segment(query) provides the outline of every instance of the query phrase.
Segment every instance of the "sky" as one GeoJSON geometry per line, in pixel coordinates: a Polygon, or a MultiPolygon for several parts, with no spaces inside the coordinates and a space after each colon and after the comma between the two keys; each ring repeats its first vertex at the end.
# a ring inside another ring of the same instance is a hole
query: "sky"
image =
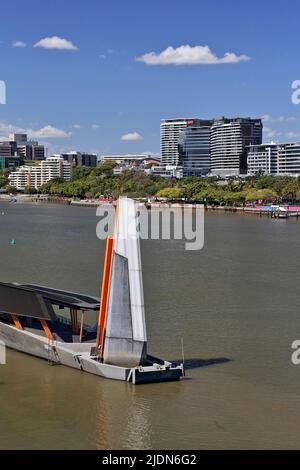
{"type": "Polygon", "coordinates": [[[6,83],[6,105],[0,105],[0,140],[13,131],[26,131],[32,137],[47,145],[50,153],[77,150],[106,154],[129,153],[159,153],[159,125],[162,118],[189,117],[208,118],[222,116],[241,116],[264,117],[264,140],[287,141],[300,140],[300,106],[292,103],[292,83],[300,77],[300,55],[299,26],[300,4],[297,0],[275,2],[270,0],[245,2],[234,0],[153,0],[149,1],[137,0],[48,0],[11,0],[1,3],[0,56],[0,79],[6,83]]]}

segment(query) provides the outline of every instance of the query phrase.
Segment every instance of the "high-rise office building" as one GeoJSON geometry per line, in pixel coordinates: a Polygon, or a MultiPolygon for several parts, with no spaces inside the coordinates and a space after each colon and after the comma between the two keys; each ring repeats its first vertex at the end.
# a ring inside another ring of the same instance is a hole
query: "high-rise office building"
{"type": "Polygon", "coordinates": [[[74,166],[80,166],[97,167],[98,163],[98,159],[97,154],[93,154],[77,152],[70,152],[68,153],[60,155],[65,159],[63,160],[67,161],[74,166]]]}
{"type": "Polygon", "coordinates": [[[27,134],[20,134],[17,133],[9,135],[9,142],[0,143],[0,153],[3,154],[1,151],[6,149],[6,156],[9,152],[11,156],[17,155],[21,157],[25,160],[34,160],[41,161],[45,159],[45,149],[44,145],[39,145],[38,141],[32,141],[27,139],[27,134]]]}
{"type": "Polygon", "coordinates": [[[247,151],[246,147],[250,145],[260,145],[262,142],[262,123],[261,119],[242,118],[224,118],[224,117],[214,121],[211,130],[211,173],[216,175],[225,176],[242,174],[247,172],[247,151]]]}
{"type": "Polygon", "coordinates": [[[168,165],[177,166],[179,165],[179,157],[178,146],[180,133],[185,130],[189,122],[193,122],[195,119],[176,118],[178,119],[166,119],[161,123],[160,128],[160,136],[161,158],[161,165],[164,166],[168,165]]]}
{"type": "Polygon", "coordinates": [[[25,144],[20,145],[22,144],[17,145],[17,154],[23,158],[24,160],[41,161],[45,160],[45,149],[44,145],[40,145],[36,142],[30,142],[30,141],[25,144]]]}
{"type": "Polygon", "coordinates": [[[13,146],[11,142],[0,142],[0,154],[1,156],[10,157],[15,156],[17,153],[17,148],[15,144],[15,142],[13,146]]]}
{"type": "Polygon", "coordinates": [[[210,143],[212,120],[193,119],[187,122],[187,127],[179,135],[178,149],[179,155],[179,166],[182,167],[183,176],[197,176],[206,175],[210,169],[210,143]]]}
{"type": "Polygon", "coordinates": [[[10,142],[14,142],[18,145],[23,145],[27,143],[28,141],[27,134],[23,133],[13,133],[9,135],[9,140],[10,142]]]}

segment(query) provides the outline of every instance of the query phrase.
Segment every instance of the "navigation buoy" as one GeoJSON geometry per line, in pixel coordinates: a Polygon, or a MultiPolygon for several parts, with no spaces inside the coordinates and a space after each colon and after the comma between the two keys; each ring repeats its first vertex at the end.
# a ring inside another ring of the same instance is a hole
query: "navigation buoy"
{"type": "Polygon", "coordinates": [[[10,244],[13,246],[17,245],[16,244],[16,240],[14,239],[12,239],[10,244]]]}

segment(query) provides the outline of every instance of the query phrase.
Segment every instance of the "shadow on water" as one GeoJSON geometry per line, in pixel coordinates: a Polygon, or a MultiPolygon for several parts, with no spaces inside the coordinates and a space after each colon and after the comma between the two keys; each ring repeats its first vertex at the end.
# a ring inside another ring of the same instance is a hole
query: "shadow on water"
{"type": "MultiPolygon", "coordinates": [[[[232,361],[231,359],[225,358],[218,358],[204,359],[193,358],[189,359],[185,359],[185,370],[211,366],[213,365],[224,364],[232,361]]],[[[182,363],[182,360],[174,360],[176,361],[172,361],[172,363],[178,365],[182,363]]]]}

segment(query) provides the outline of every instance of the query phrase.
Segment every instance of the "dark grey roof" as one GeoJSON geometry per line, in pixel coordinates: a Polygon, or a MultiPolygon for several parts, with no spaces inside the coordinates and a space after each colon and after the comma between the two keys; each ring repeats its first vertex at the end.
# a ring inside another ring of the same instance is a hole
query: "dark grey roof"
{"type": "Polygon", "coordinates": [[[56,317],[52,306],[48,299],[44,298],[39,294],[31,290],[26,289],[10,284],[0,283],[0,313],[14,314],[18,316],[23,316],[47,320],[55,320],[56,317]]]}
{"type": "Polygon", "coordinates": [[[32,290],[37,293],[48,299],[51,303],[55,305],[67,307],[80,309],[95,310],[99,310],[100,306],[100,299],[94,296],[90,296],[83,294],[46,287],[33,284],[18,284],[20,287],[32,290]]]}
{"type": "Polygon", "coordinates": [[[98,311],[100,307],[100,302],[97,297],[89,296],[82,294],[31,284],[0,283],[0,312],[7,313],[13,313],[20,316],[25,316],[42,319],[55,320],[56,317],[52,305],[63,307],[87,310],[93,310],[98,311]]]}

